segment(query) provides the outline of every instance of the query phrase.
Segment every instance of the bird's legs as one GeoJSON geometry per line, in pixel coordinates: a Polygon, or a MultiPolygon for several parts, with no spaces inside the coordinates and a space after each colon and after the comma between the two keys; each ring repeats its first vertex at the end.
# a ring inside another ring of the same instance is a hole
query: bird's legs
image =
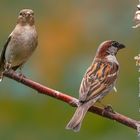
{"type": "Polygon", "coordinates": [[[20,65],[19,68],[18,76],[20,77],[20,81],[24,78],[26,78],[24,74],[22,72],[23,65],[20,65]]]}
{"type": "Polygon", "coordinates": [[[101,107],[102,105],[104,109],[103,110],[102,114],[103,116],[106,111],[109,112],[115,113],[115,112],[110,104],[106,105],[105,105],[100,101],[97,102],[101,104],[101,107]]]}
{"type": "Polygon", "coordinates": [[[7,62],[6,63],[4,67],[4,72],[6,72],[11,69],[11,63],[7,62]]]}

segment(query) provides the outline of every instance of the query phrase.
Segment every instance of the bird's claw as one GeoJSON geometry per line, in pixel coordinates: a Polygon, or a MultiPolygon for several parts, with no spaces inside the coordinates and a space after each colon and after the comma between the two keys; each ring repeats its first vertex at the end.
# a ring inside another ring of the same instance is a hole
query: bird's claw
{"type": "Polygon", "coordinates": [[[11,63],[7,62],[4,67],[5,70],[3,71],[5,72],[9,71],[11,68],[11,63]]]}
{"type": "Polygon", "coordinates": [[[69,104],[72,106],[77,106],[77,108],[80,104],[79,100],[75,99],[73,99],[69,104]]]}
{"type": "Polygon", "coordinates": [[[102,114],[104,117],[105,112],[110,112],[114,114],[115,114],[115,112],[112,107],[111,105],[108,105],[104,107],[102,114]]]}
{"type": "Polygon", "coordinates": [[[19,78],[20,76],[20,80],[21,82],[23,78],[26,78],[26,76],[21,73],[18,73],[19,78]]]}

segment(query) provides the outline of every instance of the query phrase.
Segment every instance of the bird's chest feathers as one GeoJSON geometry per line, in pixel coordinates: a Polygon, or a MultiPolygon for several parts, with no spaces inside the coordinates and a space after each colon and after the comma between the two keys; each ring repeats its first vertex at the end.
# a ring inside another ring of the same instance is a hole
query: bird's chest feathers
{"type": "Polygon", "coordinates": [[[21,27],[19,27],[17,26],[13,32],[11,34],[11,39],[6,49],[5,55],[6,61],[11,63],[13,65],[11,66],[16,66],[26,61],[31,55],[35,49],[37,45],[37,35],[35,30],[36,29],[29,26],[21,27]]]}
{"type": "Polygon", "coordinates": [[[108,62],[119,64],[115,56],[113,55],[108,55],[106,58],[108,62]]]}
{"type": "Polygon", "coordinates": [[[35,34],[36,35],[34,30],[27,26],[28,27],[24,27],[21,31],[21,32],[18,33],[17,38],[19,41],[20,45],[24,47],[29,47],[27,46],[33,45],[34,41],[35,37],[36,38],[35,34]]]}

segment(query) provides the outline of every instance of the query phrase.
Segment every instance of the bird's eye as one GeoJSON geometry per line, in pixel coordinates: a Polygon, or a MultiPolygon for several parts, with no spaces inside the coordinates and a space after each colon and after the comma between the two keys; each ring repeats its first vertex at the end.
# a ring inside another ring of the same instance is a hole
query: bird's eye
{"type": "Polygon", "coordinates": [[[19,13],[19,15],[24,15],[21,13],[19,13]]]}
{"type": "Polygon", "coordinates": [[[113,41],[111,45],[112,46],[116,47],[120,44],[118,42],[114,41],[113,41]]]}

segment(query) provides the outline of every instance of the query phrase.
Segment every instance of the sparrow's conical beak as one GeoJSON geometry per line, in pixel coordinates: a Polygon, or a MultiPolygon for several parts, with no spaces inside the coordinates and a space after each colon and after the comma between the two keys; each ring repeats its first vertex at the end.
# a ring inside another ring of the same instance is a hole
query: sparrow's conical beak
{"type": "Polygon", "coordinates": [[[118,49],[122,49],[126,47],[124,46],[126,45],[120,44],[118,45],[118,49]]]}

